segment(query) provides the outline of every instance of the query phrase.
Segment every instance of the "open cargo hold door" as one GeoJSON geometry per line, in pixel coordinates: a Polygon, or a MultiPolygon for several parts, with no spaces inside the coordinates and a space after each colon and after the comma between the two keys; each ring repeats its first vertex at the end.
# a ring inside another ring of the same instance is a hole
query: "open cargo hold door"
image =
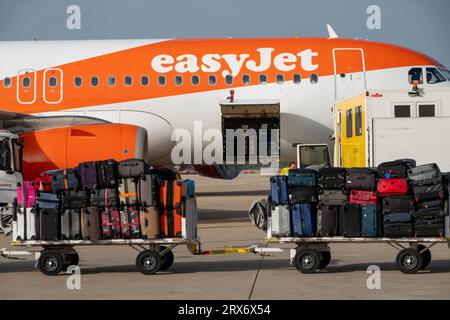
{"type": "Polygon", "coordinates": [[[251,100],[231,101],[226,100],[220,102],[222,117],[223,151],[226,162],[233,160],[239,164],[265,164],[263,160],[274,160],[279,158],[280,150],[280,104],[279,100],[261,100],[255,101],[251,100]],[[244,152],[237,152],[241,150],[244,152]]]}

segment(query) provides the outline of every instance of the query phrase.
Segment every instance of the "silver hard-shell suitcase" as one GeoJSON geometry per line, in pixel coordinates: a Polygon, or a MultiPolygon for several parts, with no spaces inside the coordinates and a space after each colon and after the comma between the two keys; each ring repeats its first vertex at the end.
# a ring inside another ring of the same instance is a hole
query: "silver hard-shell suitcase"
{"type": "Polygon", "coordinates": [[[197,239],[197,206],[196,197],[190,198],[185,198],[183,202],[183,206],[182,227],[182,237],[189,240],[193,240],[197,239]]]}
{"type": "Polygon", "coordinates": [[[278,205],[271,209],[271,230],[272,236],[277,237],[287,237],[291,235],[290,228],[290,214],[289,207],[284,205],[278,205]]]}
{"type": "Polygon", "coordinates": [[[80,214],[80,210],[76,209],[66,209],[61,215],[61,238],[66,240],[69,239],[81,239],[81,227],[80,222],[81,218],[80,214]]]}

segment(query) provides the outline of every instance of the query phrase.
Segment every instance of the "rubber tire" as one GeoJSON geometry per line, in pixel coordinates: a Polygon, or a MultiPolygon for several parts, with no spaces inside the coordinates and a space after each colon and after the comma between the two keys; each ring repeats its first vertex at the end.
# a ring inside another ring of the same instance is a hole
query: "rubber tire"
{"type": "MultiPolygon", "coordinates": [[[[431,263],[432,257],[431,252],[428,248],[427,250],[421,253],[421,254],[423,258],[423,262],[422,269],[424,269],[431,263]]],[[[419,252],[426,248],[424,245],[420,244],[418,246],[418,250],[419,252]]]]}
{"type": "Polygon", "coordinates": [[[321,262],[319,266],[319,269],[322,269],[326,268],[331,261],[331,252],[329,251],[322,251],[321,253],[320,251],[321,261],[321,262]]]}
{"type": "Polygon", "coordinates": [[[423,257],[419,252],[417,249],[411,248],[407,248],[400,251],[397,256],[396,261],[397,266],[402,273],[409,274],[414,274],[421,270],[423,265],[423,257]],[[408,262],[404,260],[408,258],[408,256],[416,261],[414,263],[412,266],[406,266],[405,263],[408,262]]]}
{"type": "Polygon", "coordinates": [[[150,250],[145,250],[141,252],[137,255],[136,261],[136,265],[138,270],[142,273],[146,275],[151,275],[156,273],[160,270],[162,262],[162,260],[160,256],[156,251],[150,250]],[[151,264],[152,265],[148,266],[143,265],[147,262],[150,262],[151,264]],[[145,261],[148,260],[150,261],[145,261]]]}
{"type": "Polygon", "coordinates": [[[321,260],[321,255],[318,251],[312,250],[302,250],[297,253],[295,257],[295,265],[298,271],[305,274],[309,274],[314,273],[319,269],[322,259],[321,260]],[[311,262],[307,261],[304,261],[305,257],[311,259],[311,262]],[[304,265],[305,263],[309,264],[305,267],[304,265]]]}
{"type": "Polygon", "coordinates": [[[38,261],[38,265],[39,269],[44,275],[51,276],[55,276],[61,272],[64,268],[64,263],[62,255],[57,251],[53,250],[48,250],[50,251],[43,251],[38,261]],[[52,260],[51,263],[56,265],[52,266],[48,266],[49,260],[52,260]]]}
{"type": "MultiPolygon", "coordinates": [[[[161,257],[162,261],[160,269],[161,271],[169,269],[172,266],[174,262],[174,255],[171,249],[162,256],[161,257]]],[[[160,246],[160,253],[168,248],[164,246],[160,246]]]]}

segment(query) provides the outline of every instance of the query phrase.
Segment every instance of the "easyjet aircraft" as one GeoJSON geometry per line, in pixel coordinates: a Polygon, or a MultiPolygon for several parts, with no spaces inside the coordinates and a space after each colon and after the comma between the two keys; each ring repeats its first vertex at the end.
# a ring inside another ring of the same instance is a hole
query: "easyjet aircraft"
{"type": "MultiPolygon", "coordinates": [[[[264,39],[152,40],[58,41],[0,42],[0,109],[21,117],[25,115],[40,116],[75,116],[104,120],[113,123],[133,124],[146,129],[148,145],[145,157],[150,163],[169,164],[172,147],[171,134],[174,129],[183,128],[194,131],[194,120],[202,121],[203,130],[210,128],[280,128],[282,160],[291,161],[295,160],[295,144],[328,142],[332,131],[332,104],[334,100],[368,88],[404,88],[406,93],[415,79],[422,86],[450,86],[450,72],[441,64],[423,54],[402,47],[368,41],[333,38],[271,38],[264,39]]],[[[198,171],[211,176],[226,177],[228,172],[238,172],[232,167],[203,166],[198,171]]]]}

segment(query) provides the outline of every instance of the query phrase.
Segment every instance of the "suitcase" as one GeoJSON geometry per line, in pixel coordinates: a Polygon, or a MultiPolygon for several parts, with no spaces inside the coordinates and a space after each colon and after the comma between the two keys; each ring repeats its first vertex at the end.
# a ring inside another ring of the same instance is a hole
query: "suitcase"
{"type": "Polygon", "coordinates": [[[34,189],[37,190],[45,192],[51,192],[51,187],[52,177],[50,174],[46,173],[42,173],[36,177],[33,183],[34,189]]]}
{"type": "Polygon", "coordinates": [[[96,168],[98,179],[98,188],[100,189],[117,188],[118,184],[118,169],[117,162],[111,158],[107,160],[101,161],[96,162],[96,168]]]}
{"type": "Polygon", "coordinates": [[[40,208],[41,209],[49,209],[58,208],[60,205],[60,203],[58,195],[52,193],[42,192],[37,192],[36,195],[36,206],[40,208]]]}
{"type": "Polygon", "coordinates": [[[78,169],[78,173],[80,177],[80,188],[83,189],[90,189],[92,190],[97,188],[98,186],[97,169],[96,162],[90,161],[92,162],[84,162],[79,164],[78,169]]]}
{"type": "Polygon", "coordinates": [[[308,203],[304,203],[300,204],[296,204],[291,207],[291,212],[292,230],[291,234],[295,237],[309,237],[314,235],[316,230],[315,225],[313,210],[312,206],[308,203]]]}
{"type": "Polygon", "coordinates": [[[122,180],[121,178],[121,182],[119,185],[119,196],[120,202],[122,205],[129,206],[135,206],[138,204],[137,185],[136,180],[133,178],[123,178],[122,180]]]}
{"type": "Polygon", "coordinates": [[[341,190],[324,190],[322,194],[319,194],[319,203],[321,203],[321,205],[334,206],[339,206],[344,204],[349,201],[348,200],[348,196],[341,190]]]}
{"type": "Polygon", "coordinates": [[[377,187],[377,191],[380,196],[401,195],[406,195],[408,192],[408,184],[406,180],[407,179],[399,178],[393,178],[389,179],[384,178],[380,179],[377,187]]]}
{"type": "Polygon", "coordinates": [[[434,207],[430,208],[426,208],[417,210],[413,215],[416,220],[433,220],[438,218],[442,220],[445,214],[443,209],[441,208],[437,208],[434,207]]]}
{"type": "Polygon", "coordinates": [[[197,240],[197,203],[195,197],[189,197],[184,199],[182,213],[183,211],[182,220],[182,234],[183,238],[190,240],[197,240]]]}
{"type": "Polygon", "coordinates": [[[181,204],[176,208],[168,208],[164,207],[160,216],[160,224],[161,236],[164,238],[183,238],[182,231],[182,209],[181,204]]]}
{"type": "Polygon", "coordinates": [[[361,206],[361,235],[364,237],[377,237],[381,235],[382,227],[382,217],[379,208],[378,204],[365,204],[361,206]]]}
{"type": "Polygon", "coordinates": [[[323,237],[330,237],[338,235],[338,207],[334,206],[328,206],[324,205],[324,206],[319,207],[317,214],[317,232],[318,236],[323,237]]]}
{"type": "Polygon", "coordinates": [[[288,180],[287,176],[275,176],[270,178],[270,194],[272,201],[275,205],[287,205],[288,203],[289,198],[288,189],[288,180]]]}
{"type": "Polygon", "coordinates": [[[378,201],[376,193],[372,191],[356,190],[350,190],[350,196],[349,203],[352,204],[377,204],[378,201]]]}
{"type": "Polygon", "coordinates": [[[434,223],[428,222],[420,222],[416,223],[414,227],[415,231],[415,236],[418,237],[443,237],[445,236],[444,225],[444,221],[434,223]]]}
{"type": "Polygon", "coordinates": [[[140,221],[142,237],[144,239],[156,239],[160,237],[160,216],[159,211],[156,207],[152,206],[147,206],[145,207],[141,207],[139,212],[140,216],[140,221]]]}
{"type": "MultiPolygon", "coordinates": [[[[157,205],[158,201],[158,191],[159,187],[156,175],[151,174],[147,174],[139,178],[137,182],[137,187],[138,201],[142,206],[146,206],[157,205]]],[[[191,189],[193,184],[188,184],[188,192],[189,190],[189,185],[191,185],[191,189]]]]}
{"type": "Polygon", "coordinates": [[[421,202],[417,204],[418,209],[439,208],[444,209],[445,205],[445,201],[441,200],[429,200],[427,201],[421,202]]]}
{"type": "Polygon", "coordinates": [[[317,200],[316,194],[316,190],[315,188],[307,187],[294,187],[296,188],[291,188],[290,193],[291,191],[290,199],[290,203],[293,204],[297,204],[307,202],[316,202],[317,200]]]}
{"type": "Polygon", "coordinates": [[[186,179],[185,181],[187,185],[187,197],[195,197],[195,181],[190,179],[186,179]]]}
{"type": "Polygon", "coordinates": [[[181,203],[184,198],[187,197],[187,185],[185,181],[181,180],[163,180],[160,184],[160,203],[166,208],[181,208],[181,203]]]}
{"type": "Polygon", "coordinates": [[[329,167],[325,167],[320,169],[318,179],[318,186],[323,189],[329,190],[333,190],[342,189],[345,187],[346,181],[347,170],[343,168],[329,167]]]}
{"type": "Polygon", "coordinates": [[[271,211],[271,235],[275,237],[288,237],[291,235],[290,230],[290,214],[289,207],[285,205],[276,205],[271,211]]]}
{"type": "Polygon", "coordinates": [[[26,240],[36,240],[37,238],[36,225],[36,214],[37,210],[34,206],[30,208],[26,208],[26,214],[25,218],[26,224],[26,240]]]}
{"type": "Polygon", "coordinates": [[[413,215],[407,212],[397,212],[395,213],[385,214],[383,218],[384,224],[389,223],[398,223],[411,222],[413,219],[413,215]]]}
{"type": "Polygon", "coordinates": [[[361,209],[359,205],[345,205],[339,207],[339,226],[340,234],[346,237],[360,237],[361,233],[361,209]]]}
{"type": "Polygon", "coordinates": [[[385,221],[383,228],[384,233],[384,237],[393,237],[391,238],[400,237],[411,237],[414,235],[413,224],[410,222],[390,222],[386,223],[385,221]]]}
{"type": "Polygon", "coordinates": [[[24,207],[23,200],[24,202],[23,196],[24,198],[24,190],[25,192],[26,201],[25,203],[25,207],[28,208],[32,207],[35,204],[36,200],[36,191],[34,188],[34,182],[32,181],[26,181],[24,182],[25,188],[23,188],[21,184],[18,185],[17,190],[17,198],[18,206],[23,207],[24,207]]]}
{"type": "Polygon", "coordinates": [[[377,172],[369,168],[352,168],[347,170],[346,186],[348,189],[361,190],[375,190],[377,185],[377,172]]]}
{"type": "Polygon", "coordinates": [[[415,209],[415,201],[413,197],[409,195],[404,195],[406,196],[390,196],[383,198],[383,214],[386,214],[398,212],[407,212],[412,213],[415,209]]]}
{"type": "Polygon", "coordinates": [[[435,199],[444,199],[444,188],[443,184],[442,179],[438,178],[435,180],[427,180],[427,184],[421,184],[413,183],[412,187],[414,196],[417,202],[435,199]]]}
{"type": "Polygon", "coordinates": [[[378,165],[378,174],[379,178],[386,179],[406,179],[407,177],[407,172],[408,168],[407,163],[409,163],[402,160],[395,160],[397,161],[385,162],[378,165]]]}
{"type": "Polygon", "coordinates": [[[119,176],[123,178],[135,178],[144,175],[145,171],[145,163],[143,160],[139,159],[129,159],[121,161],[118,165],[119,175],[119,176]]]}
{"type": "Polygon", "coordinates": [[[140,221],[139,212],[136,208],[132,207],[125,207],[120,213],[120,224],[122,236],[127,239],[137,239],[141,238],[140,221]]]}
{"type": "Polygon", "coordinates": [[[89,205],[89,196],[87,191],[85,190],[81,190],[83,191],[66,191],[62,192],[61,199],[62,197],[62,207],[65,209],[80,209],[84,207],[88,207],[89,205]]]}
{"type": "Polygon", "coordinates": [[[36,223],[37,237],[40,240],[45,240],[54,241],[59,240],[60,236],[60,223],[59,210],[56,208],[39,208],[37,211],[36,223]]]}
{"type": "Polygon", "coordinates": [[[406,165],[407,169],[410,169],[416,167],[416,161],[413,159],[407,158],[403,158],[405,159],[398,159],[394,161],[401,161],[406,165]]]}
{"type": "Polygon", "coordinates": [[[119,194],[117,189],[111,188],[113,189],[104,189],[92,190],[90,194],[90,200],[91,206],[102,207],[117,207],[119,204],[119,194]]]}
{"type": "Polygon", "coordinates": [[[27,239],[26,236],[26,209],[17,205],[14,205],[10,208],[7,207],[1,208],[1,215],[2,213],[3,215],[4,211],[12,210],[12,240],[15,241],[22,241],[27,239]]]}
{"type": "Polygon", "coordinates": [[[441,179],[442,177],[439,167],[434,163],[430,164],[429,164],[418,166],[414,168],[408,169],[408,179],[414,183],[415,182],[420,182],[418,181],[437,179],[437,178],[441,179]]]}
{"type": "Polygon", "coordinates": [[[82,237],[84,240],[88,240],[95,241],[100,239],[100,219],[99,212],[97,207],[90,207],[86,208],[83,208],[81,212],[81,227],[82,237]]]}
{"type": "Polygon", "coordinates": [[[119,211],[113,207],[106,207],[101,210],[102,237],[104,239],[117,239],[121,238],[122,233],[121,232],[121,219],[119,211]]]}
{"type": "Polygon", "coordinates": [[[306,169],[290,169],[288,173],[288,184],[290,188],[304,187],[311,188],[315,187],[317,183],[317,176],[318,172],[316,170],[306,169]]]}
{"type": "Polygon", "coordinates": [[[81,239],[80,216],[80,209],[65,209],[61,215],[61,239],[65,240],[74,239],[81,239]]]}
{"type": "Polygon", "coordinates": [[[53,193],[57,193],[61,192],[65,190],[77,190],[79,186],[79,181],[77,173],[75,169],[64,169],[60,170],[57,170],[52,176],[51,186],[51,190],[53,193]]]}

